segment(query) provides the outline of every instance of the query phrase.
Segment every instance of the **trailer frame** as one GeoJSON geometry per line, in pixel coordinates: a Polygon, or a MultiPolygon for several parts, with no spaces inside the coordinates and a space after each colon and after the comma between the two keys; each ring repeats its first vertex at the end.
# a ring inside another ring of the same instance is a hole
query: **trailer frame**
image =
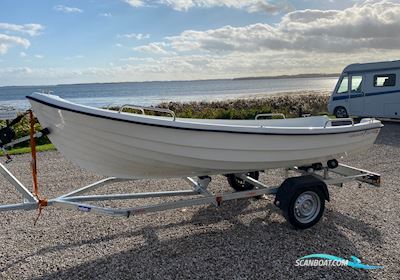
{"type": "MultiPolygon", "coordinates": [[[[112,177],[103,179],[70,192],[46,201],[46,206],[55,206],[66,209],[70,209],[88,213],[120,217],[129,217],[142,214],[199,205],[211,204],[218,207],[225,201],[255,197],[271,194],[276,194],[281,186],[269,186],[260,181],[253,178],[244,173],[239,173],[234,175],[253,185],[255,189],[237,192],[212,193],[207,189],[211,181],[211,176],[195,177],[189,177],[183,178],[192,188],[173,191],[105,194],[101,195],[99,194],[85,195],[88,191],[94,191],[111,184],[119,182],[130,181],[130,179],[123,179],[112,177]],[[175,201],[171,201],[134,207],[124,208],[105,207],[92,204],[88,202],[112,201],[121,200],[131,200],[147,198],[178,197],[184,197],[187,196],[195,196],[195,198],[182,199],[175,201]]],[[[328,185],[343,186],[344,183],[354,181],[363,182],[373,186],[380,186],[380,175],[376,173],[343,164],[339,164],[336,168],[332,169],[325,167],[319,171],[313,170],[309,168],[303,168],[295,167],[284,169],[284,178],[291,178],[289,172],[295,172],[300,174],[300,176],[312,176],[328,185]],[[331,177],[332,173],[337,175],[335,178],[331,177]]],[[[0,163],[0,172],[6,180],[14,186],[15,190],[21,194],[23,199],[22,203],[0,205],[0,211],[29,210],[41,209],[42,206],[39,199],[22,184],[7,168],[4,164],[0,163]]]]}

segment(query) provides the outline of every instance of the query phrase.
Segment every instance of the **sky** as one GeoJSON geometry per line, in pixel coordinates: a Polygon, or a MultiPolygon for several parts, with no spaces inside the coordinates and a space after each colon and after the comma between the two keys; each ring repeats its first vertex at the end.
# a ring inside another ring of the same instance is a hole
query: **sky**
{"type": "Polygon", "coordinates": [[[0,86],[17,85],[47,85],[76,83],[211,79],[308,73],[337,73],[350,63],[400,59],[400,0],[247,0],[39,0],[0,0],[0,86]]]}

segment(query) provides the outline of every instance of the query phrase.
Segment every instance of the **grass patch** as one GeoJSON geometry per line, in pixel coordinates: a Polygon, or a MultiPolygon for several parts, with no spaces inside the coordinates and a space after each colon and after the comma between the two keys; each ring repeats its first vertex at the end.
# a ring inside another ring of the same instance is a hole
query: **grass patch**
{"type": "Polygon", "coordinates": [[[282,113],[289,117],[297,117],[303,114],[319,115],[326,114],[329,96],[322,94],[307,94],[303,95],[292,95],[274,96],[263,98],[234,99],[232,100],[204,102],[188,102],[184,103],[178,102],[165,102],[158,105],[158,107],[171,109],[176,113],[177,117],[186,118],[198,118],[221,119],[254,119],[257,114],[268,113],[282,113]]]}
{"type": "MultiPolygon", "coordinates": [[[[20,148],[17,148],[9,150],[8,153],[11,155],[22,154],[26,153],[30,153],[31,151],[30,147],[24,147],[20,148]]],[[[40,145],[36,147],[37,152],[41,152],[53,150],[56,150],[55,146],[52,144],[43,144],[45,145],[40,145]]],[[[3,154],[2,150],[0,153],[1,157],[3,154]]]]}

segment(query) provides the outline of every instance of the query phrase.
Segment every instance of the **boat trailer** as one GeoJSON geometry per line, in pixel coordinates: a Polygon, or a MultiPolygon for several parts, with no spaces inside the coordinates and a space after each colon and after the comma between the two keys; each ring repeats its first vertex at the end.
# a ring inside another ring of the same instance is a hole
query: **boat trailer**
{"type": "MultiPolygon", "coordinates": [[[[317,171],[305,170],[296,167],[285,170],[287,179],[279,186],[269,186],[245,173],[235,174],[236,178],[245,184],[254,187],[249,190],[213,194],[208,189],[212,177],[207,176],[194,178],[190,177],[184,178],[192,188],[176,191],[129,193],[98,195],[85,195],[85,193],[96,190],[111,184],[130,180],[111,177],[93,183],[71,192],[52,199],[46,200],[46,207],[53,206],[90,213],[113,216],[127,217],[154,212],[180,208],[199,205],[212,204],[218,207],[226,201],[261,196],[271,194],[275,194],[275,205],[281,208],[286,219],[296,228],[304,229],[312,226],[317,223],[322,216],[325,205],[325,200],[329,200],[327,185],[341,186],[346,182],[355,181],[364,182],[374,186],[380,186],[380,175],[375,173],[345,165],[340,163],[337,168],[333,169],[324,168],[321,175],[317,171]],[[198,196],[198,198],[181,199],[181,200],[150,205],[127,208],[116,208],[97,206],[87,202],[94,202],[169,197],[183,197],[186,196],[198,196]],[[296,177],[289,177],[289,171],[299,172],[302,176],[296,177]],[[330,177],[332,173],[338,175],[334,178],[330,177]]],[[[31,192],[8,170],[4,164],[0,163],[0,172],[15,188],[22,195],[23,203],[0,205],[0,211],[23,210],[35,210],[43,207],[38,198],[31,192]]]]}
{"type": "Polygon", "coordinates": [[[380,175],[366,170],[360,169],[339,163],[335,160],[328,161],[325,165],[318,163],[308,166],[288,168],[284,170],[284,182],[279,186],[268,186],[259,180],[259,171],[246,172],[234,174],[223,174],[227,177],[229,185],[235,190],[233,192],[219,193],[212,193],[207,189],[212,180],[210,176],[183,178],[192,188],[176,191],[107,194],[97,195],[86,195],[84,194],[117,182],[132,181],[113,177],[106,178],[55,198],[44,200],[39,197],[37,187],[35,146],[35,139],[51,132],[45,129],[36,133],[33,128],[33,115],[31,111],[31,135],[26,137],[11,141],[11,137],[6,137],[6,141],[0,142],[0,146],[7,158],[6,164],[0,163],[0,172],[6,180],[14,186],[15,190],[21,194],[23,202],[14,204],[0,205],[0,211],[27,210],[39,210],[39,216],[42,209],[46,207],[53,206],[90,213],[114,216],[127,217],[154,212],[199,205],[212,204],[218,207],[226,201],[240,199],[256,197],[271,194],[275,195],[274,204],[282,210],[285,217],[295,228],[303,229],[311,227],[319,221],[323,214],[325,206],[325,201],[329,201],[328,185],[343,186],[343,183],[354,181],[363,182],[373,186],[380,186],[380,175]],[[29,191],[5,166],[13,160],[6,154],[6,149],[16,144],[26,140],[31,140],[33,180],[34,192],[29,191]],[[148,198],[183,197],[185,196],[195,196],[195,197],[149,205],[127,208],[120,208],[104,207],[88,203],[93,202],[143,199],[148,198]],[[293,177],[289,176],[294,172],[301,176],[293,177]]]}

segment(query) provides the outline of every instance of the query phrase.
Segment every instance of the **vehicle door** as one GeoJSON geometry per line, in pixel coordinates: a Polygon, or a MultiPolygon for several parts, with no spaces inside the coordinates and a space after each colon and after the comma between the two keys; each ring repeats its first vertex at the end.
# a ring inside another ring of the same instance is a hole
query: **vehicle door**
{"type": "Polygon", "coordinates": [[[362,116],[364,112],[364,107],[365,101],[363,87],[363,76],[360,74],[353,74],[349,76],[349,115],[362,116]]]}
{"type": "Polygon", "coordinates": [[[338,107],[343,107],[347,110],[348,109],[349,89],[349,79],[347,75],[343,75],[338,82],[333,93],[332,98],[332,105],[331,103],[332,110],[338,107]]]}

